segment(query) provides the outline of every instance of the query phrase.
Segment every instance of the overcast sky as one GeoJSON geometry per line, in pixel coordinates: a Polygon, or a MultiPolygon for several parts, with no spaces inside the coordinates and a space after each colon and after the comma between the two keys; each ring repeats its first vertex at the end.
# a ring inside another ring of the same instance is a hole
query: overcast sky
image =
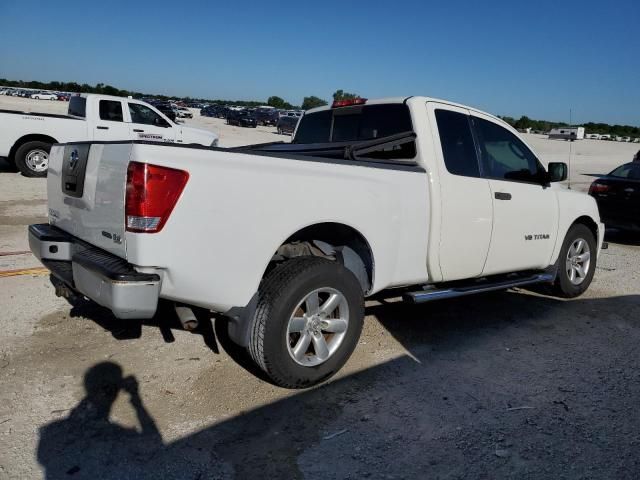
{"type": "Polygon", "coordinates": [[[127,90],[209,98],[265,100],[273,94],[299,105],[305,95],[314,95],[327,99],[338,88],[370,98],[401,95],[427,95],[468,104],[495,114],[567,121],[572,108],[574,123],[594,121],[640,125],[640,2],[623,0],[611,3],[590,1],[406,1],[251,1],[61,1],[3,0],[0,16],[0,76],[11,79],[105,83],[127,90]]]}

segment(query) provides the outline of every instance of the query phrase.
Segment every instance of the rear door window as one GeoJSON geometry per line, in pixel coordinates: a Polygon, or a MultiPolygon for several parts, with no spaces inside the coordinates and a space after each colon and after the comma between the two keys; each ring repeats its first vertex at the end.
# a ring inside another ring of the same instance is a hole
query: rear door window
{"type": "Polygon", "coordinates": [[[120,101],[100,100],[99,105],[99,115],[101,120],[111,121],[118,122],[123,122],[123,115],[122,104],[120,101]]]}
{"type": "Polygon", "coordinates": [[[468,116],[464,114],[447,110],[437,109],[435,113],[445,165],[448,171],[453,174],[465,176],[476,177],[480,176],[479,164],[468,116]]]}
{"type": "Polygon", "coordinates": [[[68,114],[72,116],[80,117],[85,118],[86,116],[86,98],[79,96],[72,96],[69,101],[68,114]]]}

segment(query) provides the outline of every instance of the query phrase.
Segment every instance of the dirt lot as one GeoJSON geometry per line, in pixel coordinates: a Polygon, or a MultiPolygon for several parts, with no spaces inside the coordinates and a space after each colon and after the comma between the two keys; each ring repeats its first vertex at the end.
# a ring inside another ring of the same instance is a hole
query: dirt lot
{"type": "MultiPolygon", "coordinates": [[[[329,383],[301,393],[283,390],[263,382],[233,360],[244,360],[225,338],[220,322],[207,322],[198,333],[183,332],[173,314],[165,309],[145,325],[116,320],[106,311],[87,302],[72,306],[55,296],[46,276],[25,274],[0,278],[0,478],[108,478],[192,479],[225,478],[391,479],[410,478],[559,478],[640,479],[640,240],[609,232],[610,248],[602,253],[593,285],[584,297],[571,301],[562,301],[523,289],[417,306],[370,301],[361,343],[343,371],[329,383]]],[[[46,220],[45,180],[23,178],[0,163],[0,272],[39,266],[27,251],[26,225],[46,220]]],[[[631,158],[633,145],[586,141],[574,143],[574,180],[584,182],[631,158]]],[[[269,141],[275,134],[268,129],[251,130],[224,126],[222,121],[196,118],[188,123],[209,126],[220,133],[223,145],[269,141]]],[[[559,159],[568,144],[531,136],[531,142],[546,160],[559,159]]]]}

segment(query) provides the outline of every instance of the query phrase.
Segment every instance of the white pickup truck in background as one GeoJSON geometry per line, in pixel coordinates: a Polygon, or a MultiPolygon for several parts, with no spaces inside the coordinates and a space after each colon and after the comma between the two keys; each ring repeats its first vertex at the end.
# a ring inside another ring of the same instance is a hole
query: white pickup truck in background
{"type": "Polygon", "coordinates": [[[80,141],[107,141],[132,139],[211,146],[217,145],[217,135],[211,132],[175,124],[162,113],[147,103],[129,98],[102,95],[89,94],[70,97],[68,115],[62,115],[0,110],[0,157],[5,157],[12,163],[26,176],[37,177],[46,176],[50,149],[53,144],[80,141]]]}
{"type": "Polygon", "coordinates": [[[294,388],[308,387],[332,376],[347,360],[358,342],[364,319],[364,298],[375,294],[400,297],[415,303],[546,282],[556,296],[574,297],[584,292],[591,282],[605,231],[593,198],[558,184],[567,178],[567,164],[551,162],[546,169],[513,128],[497,118],[465,106],[420,96],[370,101],[355,99],[308,111],[299,122],[291,144],[275,143],[230,149],[180,146],[139,141],[57,144],[51,151],[48,185],[49,224],[29,226],[30,249],[51,270],[57,294],[69,296],[76,292],[112,310],[118,318],[149,318],[155,314],[159,298],[175,302],[177,314],[185,327],[195,327],[194,305],[216,312],[227,318],[230,338],[243,347],[274,384],[294,388]]]}

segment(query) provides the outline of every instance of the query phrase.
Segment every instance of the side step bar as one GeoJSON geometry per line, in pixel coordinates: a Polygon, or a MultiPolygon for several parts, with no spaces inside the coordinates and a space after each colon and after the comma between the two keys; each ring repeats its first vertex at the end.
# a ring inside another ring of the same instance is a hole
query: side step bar
{"type": "Polygon", "coordinates": [[[479,293],[482,293],[540,283],[549,283],[554,281],[555,277],[555,273],[541,273],[528,276],[521,276],[509,279],[503,277],[499,280],[493,280],[487,279],[483,281],[478,281],[474,284],[463,285],[452,287],[430,288],[423,290],[404,293],[403,297],[404,301],[411,303],[422,303],[437,300],[462,296],[479,293]]]}

